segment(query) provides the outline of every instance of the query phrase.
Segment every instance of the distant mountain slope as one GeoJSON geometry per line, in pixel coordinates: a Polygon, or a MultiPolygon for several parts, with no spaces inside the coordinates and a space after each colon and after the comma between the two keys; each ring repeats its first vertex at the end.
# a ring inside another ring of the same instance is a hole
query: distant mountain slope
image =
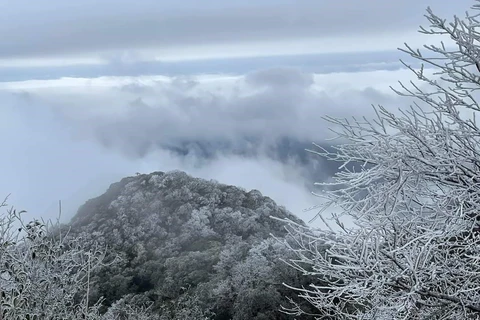
{"type": "Polygon", "coordinates": [[[278,258],[288,258],[290,254],[286,248],[270,236],[285,237],[284,224],[270,217],[286,218],[303,225],[302,221],[256,190],[246,191],[236,187],[191,177],[183,172],[175,171],[166,173],[156,172],[129,177],[111,185],[105,194],[86,202],[72,219],[70,225],[74,234],[82,236],[88,243],[98,242],[109,247],[110,258],[116,255],[123,257],[122,262],[102,269],[94,278],[96,284],[91,293],[93,302],[102,295],[106,298],[105,303],[109,305],[122,298],[133,301],[153,301],[157,312],[161,314],[164,319],[290,319],[279,311],[280,304],[288,305],[287,296],[298,301],[291,291],[282,286],[283,282],[295,285],[303,285],[298,281],[306,281],[305,277],[299,277],[295,271],[281,262],[278,258]]]}

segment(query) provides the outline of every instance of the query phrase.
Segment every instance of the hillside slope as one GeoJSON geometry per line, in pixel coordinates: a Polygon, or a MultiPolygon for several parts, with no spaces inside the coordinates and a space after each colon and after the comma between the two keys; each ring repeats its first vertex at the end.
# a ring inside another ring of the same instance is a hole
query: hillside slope
{"type": "Polygon", "coordinates": [[[278,311],[281,304],[288,305],[287,297],[299,301],[290,290],[286,290],[282,282],[302,286],[299,279],[306,280],[278,259],[290,256],[286,247],[271,236],[282,238],[285,234],[283,223],[271,218],[271,216],[303,223],[284,208],[277,206],[273,200],[254,190],[248,192],[239,188],[192,177],[183,172],[176,171],[167,173],[157,172],[129,177],[111,185],[104,194],[85,203],[71,221],[72,234],[83,237],[88,244],[95,242],[108,246],[110,259],[116,255],[122,258],[121,262],[103,269],[94,276],[95,285],[91,292],[92,302],[101,296],[106,297],[105,304],[109,305],[117,301],[152,301],[156,310],[165,319],[284,319],[290,318],[278,311]]]}

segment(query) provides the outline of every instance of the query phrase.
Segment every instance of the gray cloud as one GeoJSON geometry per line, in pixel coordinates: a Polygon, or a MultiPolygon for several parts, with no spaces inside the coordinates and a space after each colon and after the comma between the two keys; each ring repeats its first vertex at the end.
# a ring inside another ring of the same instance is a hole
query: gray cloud
{"type": "MultiPolygon", "coordinates": [[[[8,89],[9,93],[0,90],[0,100],[4,106],[0,120],[0,134],[6,138],[2,146],[7,152],[0,160],[0,168],[4,182],[0,187],[0,195],[12,193],[11,203],[28,210],[35,216],[55,217],[58,199],[63,200],[66,217],[71,216],[83,201],[104,191],[109,183],[136,172],[181,169],[193,175],[250,188],[256,188],[296,213],[318,202],[310,193],[313,181],[329,179],[339,164],[324,161],[305,152],[311,141],[323,143],[326,137],[331,137],[326,123],[320,119],[323,115],[344,116],[371,114],[370,103],[381,103],[390,108],[400,105],[398,98],[379,89],[377,84],[384,81],[385,73],[345,74],[332,75],[320,81],[317,75],[290,68],[272,68],[253,72],[241,77],[186,76],[151,78],[121,78],[106,84],[106,79],[90,79],[79,85],[78,79],[67,79],[8,89]],[[371,86],[358,82],[358,78],[371,82],[371,86]]],[[[313,212],[301,216],[307,219],[312,218],[313,212]]],[[[395,76],[404,71],[394,71],[395,76]]]]}
{"type": "MultiPolygon", "coordinates": [[[[143,131],[141,123],[138,118],[134,126],[121,128],[126,123],[118,123],[117,131],[123,133],[119,139],[132,142],[131,150],[122,149],[123,153],[118,151],[118,140],[109,148],[95,140],[88,139],[86,135],[79,135],[71,126],[73,122],[64,120],[58,112],[41,102],[36,94],[12,95],[0,93],[0,99],[4,106],[0,120],[0,134],[5,138],[2,142],[2,146],[6,151],[0,160],[0,171],[2,175],[2,182],[0,186],[0,195],[4,196],[11,193],[9,204],[28,211],[24,219],[41,218],[56,219],[58,200],[62,200],[63,208],[62,221],[67,221],[81,204],[88,199],[103,193],[110,184],[128,175],[133,175],[137,172],[165,171],[177,169],[186,171],[195,176],[241,186],[248,189],[256,188],[300,215],[303,208],[313,205],[316,201],[309,194],[302,181],[300,168],[261,155],[236,155],[227,151],[212,158],[207,158],[197,154],[182,154],[171,149],[159,147],[138,158],[138,149],[145,137],[138,135],[133,138],[128,135],[143,131]]],[[[310,213],[302,216],[307,220],[313,217],[310,213]]],[[[151,134],[162,134],[158,131],[151,134]]]]}
{"type": "Polygon", "coordinates": [[[336,72],[354,72],[378,70],[395,70],[403,67],[399,60],[400,55],[411,66],[416,66],[420,64],[404,54],[400,54],[398,50],[391,51],[324,54],[292,55],[261,57],[235,58],[169,62],[138,61],[126,59],[121,53],[119,57],[113,56],[108,56],[110,63],[101,65],[86,65],[50,66],[24,67],[0,66],[0,81],[18,81],[34,79],[57,79],[65,76],[72,77],[125,76],[157,75],[161,74],[169,76],[184,76],[200,74],[243,74],[263,69],[270,69],[280,66],[287,66],[301,69],[307,72],[322,74],[336,72]]]}
{"type": "MultiPolygon", "coordinates": [[[[463,0],[454,3],[429,0],[387,1],[381,0],[359,1],[355,0],[341,1],[319,1],[315,0],[274,2],[265,0],[246,3],[238,1],[196,1],[190,0],[181,2],[144,0],[135,2],[128,0],[108,0],[102,1],[88,0],[76,1],[42,0],[33,2],[25,0],[10,1],[2,0],[0,4],[0,57],[4,58],[61,55],[82,53],[103,52],[111,50],[132,50],[152,47],[167,49],[173,47],[198,46],[259,41],[275,41],[305,38],[344,37],[361,37],[367,34],[382,33],[387,37],[397,32],[416,29],[417,25],[424,22],[422,16],[427,5],[431,5],[449,18],[454,13],[471,5],[471,1],[463,0]]],[[[120,55],[116,53],[111,58],[116,61],[134,61],[140,57],[133,55],[120,55]]]]}
{"type": "MultiPolygon", "coordinates": [[[[208,85],[194,77],[173,77],[171,82],[159,81],[154,85],[144,85],[136,80],[115,88],[110,94],[120,100],[111,100],[112,110],[120,110],[93,116],[87,111],[82,116],[81,105],[98,105],[105,99],[82,101],[82,96],[75,98],[75,104],[68,108],[57,106],[57,111],[78,137],[93,139],[107,150],[121,153],[132,159],[143,159],[163,149],[181,157],[193,157],[199,164],[225,156],[260,157],[299,167],[305,183],[310,185],[314,180],[328,178],[336,168],[336,164],[326,162],[307,153],[304,148],[311,148],[311,142],[323,143],[332,136],[327,123],[320,118],[326,115],[339,116],[358,116],[372,114],[371,103],[378,103],[391,107],[397,102],[397,98],[370,87],[361,90],[336,88],[336,92],[314,88],[314,75],[292,68],[274,68],[252,72],[233,81],[229,92],[208,85]]],[[[59,103],[53,96],[48,104],[59,103]]]]}
{"type": "Polygon", "coordinates": [[[70,108],[59,108],[67,119],[81,132],[94,135],[103,145],[140,157],[159,147],[176,147],[181,148],[191,142],[224,146],[240,152],[247,152],[249,148],[261,148],[286,138],[290,138],[301,142],[323,139],[327,131],[322,125],[321,117],[327,114],[342,115],[361,115],[366,112],[370,113],[370,105],[374,102],[396,101],[391,95],[386,95],[372,88],[359,91],[339,89],[339,93],[332,93],[320,90],[309,90],[313,84],[313,75],[287,68],[280,68],[254,72],[236,81],[230,94],[200,86],[195,78],[176,78],[171,82],[159,82],[154,86],[130,83],[115,89],[128,94],[124,98],[130,99],[126,112],[113,112],[79,121],[70,108]]]}

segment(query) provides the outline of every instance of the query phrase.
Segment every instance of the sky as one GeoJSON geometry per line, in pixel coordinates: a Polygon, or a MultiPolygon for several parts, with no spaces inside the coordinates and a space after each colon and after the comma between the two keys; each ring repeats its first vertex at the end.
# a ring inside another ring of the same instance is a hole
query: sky
{"type": "Polygon", "coordinates": [[[393,110],[410,103],[392,93],[390,86],[415,78],[398,60],[403,59],[414,67],[417,63],[396,49],[406,42],[414,48],[426,43],[439,44],[439,38],[417,33],[419,25],[429,26],[423,14],[429,5],[439,16],[449,19],[455,14],[462,15],[474,2],[469,0],[445,1],[423,0],[386,1],[382,0],[333,0],[179,1],[130,0],[14,1],[0,0],[0,137],[2,144],[0,196],[10,194],[9,204],[28,211],[26,218],[56,218],[59,199],[63,205],[62,221],[68,221],[84,201],[103,193],[111,183],[139,172],[182,170],[192,175],[250,189],[257,189],[308,222],[316,213],[303,210],[320,202],[313,194],[313,182],[329,180],[338,166],[308,154],[305,150],[314,142],[332,146],[330,126],[321,118],[327,115],[336,117],[371,116],[371,104],[380,104],[393,110]]]}

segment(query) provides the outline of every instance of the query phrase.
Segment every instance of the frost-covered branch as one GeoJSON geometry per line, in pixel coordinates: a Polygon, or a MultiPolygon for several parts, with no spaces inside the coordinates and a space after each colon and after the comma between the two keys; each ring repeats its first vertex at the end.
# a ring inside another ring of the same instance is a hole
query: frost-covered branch
{"type": "MultiPolygon", "coordinates": [[[[99,246],[90,247],[87,252],[84,239],[71,237],[67,234],[62,234],[61,229],[58,225],[35,220],[25,224],[22,217],[23,212],[18,212],[12,208],[0,214],[0,320],[51,319],[73,320],[82,319],[98,320],[103,319],[155,319],[148,308],[134,305],[125,305],[121,308],[117,305],[111,310],[105,314],[100,314],[101,300],[91,304],[88,302],[91,274],[105,264],[104,260],[106,249],[99,246]]],[[[0,204],[0,209],[6,208],[6,201],[0,204]]]]}
{"type": "Polygon", "coordinates": [[[393,112],[381,106],[375,107],[376,118],[357,120],[327,118],[345,143],[335,147],[334,153],[317,147],[312,152],[342,164],[333,181],[321,194],[326,200],[322,215],[331,208],[340,208],[335,218],[349,219],[356,227],[331,232],[310,230],[294,225],[289,226],[290,234],[302,237],[290,249],[297,254],[297,259],[289,261],[290,265],[305,274],[315,274],[319,281],[307,288],[296,288],[299,294],[320,310],[328,310],[340,319],[466,319],[480,316],[480,130],[474,117],[480,110],[477,93],[480,79],[480,40],[478,15],[468,15],[462,20],[456,17],[451,24],[438,17],[428,8],[426,16],[431,26],[420,31],[427,34],[443,34],[457,46],[453,50],[443,43],[439,46],[425,46],[427,53],[408,47],[402,50],[437,71],[433,76],[427,76],[424,67],[416,70],[405,64],[416,76],[421,83],[402,84],[397,93],[415,100],[412,106],[393,112]],[[353,163],[360,164],[351,169],[346,164],[353,163]]]}

